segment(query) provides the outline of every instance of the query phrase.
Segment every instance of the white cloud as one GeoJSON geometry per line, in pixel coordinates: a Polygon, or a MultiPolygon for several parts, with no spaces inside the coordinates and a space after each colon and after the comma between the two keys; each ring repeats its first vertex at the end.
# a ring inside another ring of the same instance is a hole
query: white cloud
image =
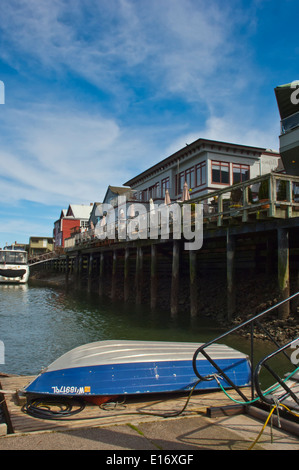
{"type": "Polygon", "coordinates": [[[222,117],[213,116],[208,119],[203,127],[199,128],[197,132],[182,133],[179,138],[175,139],[168,148],[169,154],[173,153],[187,144],[191,143],[199,138],[201,138],[225,142],[258,147],[279,151],[279,122],[275,116],[262,127],[254,126],[247,120],[244,112],[243,119],[229,115],[222,117]]]}
{"type": "Polygon", "coordinates": [[[2,0],[2,7],[5,13],[0,20],[0,27],[4,41],[0,57],[28,77],[32,73],[36,81],[49,75],[49,80],[55,78],[56,89],[61,98],[69,74],[75,74],[110,95],[109,105],[98,98],[91,105],[72,96],[72,101],[63,100],[56,106],[41,95],[35,96],[35,89],[27,94],[27,109],[13,109],[6,105],[1,127],[3,136],[0,149],[0,177],[3,190],[0,194],[1,201],[24,199],[64,205],[68,202],[91,202],[102,198],[109,184],[121,184],[149,166],[192,141],[202,137],[253,145],[272,146],[272,130],[269,124],[260,130],[245,105],[251,99],[244,93],[253,76],[258,81],[254,68],[250,70],[250,55],[245,42],[237,42],[234,37],[235,28],[254,19],[250,7],[241,13],[237,10],[235,2],[205,2],[201,0],[150,0],[103,0],[96,2],[89,0],[53,0],[49,2],[37,0],[2,0]],[[139,114],[134,115],[134,95],[140,86],[150,90],[150,104],[179,96],[180,101],[188,102],[199,122],[192,121],[187,114],[177,119],[174,125],[171,119],[161,125],[159,113],[147,117],[147,103],[143,101],[143,128],[139,123],[139,114]],[[122,114],[113,117],[104,113],[110,104],[122,114]],[[206,112],[203,118],[202,107],[206,112]]]}
{"type": "Polygon", "coordinates": [[[146,142],[146,135],[120,126],[114,120],[80,110],[68,110],[50,106],[45,107],[34,106],[29,110],[7,112],[1,124],[4,135],[0,151],[0,178],[1,184],[0,201],[16,201],[20,199],[42,202],[46,204],[66,204],[70,202],[92,202],[102,200],[108,185],[121,185],[132,176],[132,167],[140,168],[156,156],[155,143],[146,142]]]}
{"type": "Polygon", "coordinates": [[[20,70],[25,62],[34,66],[38,63],[40,71],[60,74],[69,70],[76,73],[101,89],[117,94],[130,94],[132,90],[129,77],[134,80],[133,87],[138,85],[138,80],[146,80],[152,87],[154,95],[178,94],[189,100],[209,102],[213,97],[211,81],[219,88],[221,83],[222,93],[226,94],[233,81],[241,83],[240,74],[250,69],[246,65],[247,54],[241,40],[238,44],[233,38],[234,27],[245,21],[251,21],[248,13],[241,16],[234,4],[219,2],[205,2],[201,0],[151,0],[151,2],[128,0],[113,0],[100,2],[75,0],[52,0],[50,8],[48,3],[37,0],[19,1],[3,0],[2,8],[5,12],[0,23],[5,46],[1,50],[0,55],[20,70]]]}

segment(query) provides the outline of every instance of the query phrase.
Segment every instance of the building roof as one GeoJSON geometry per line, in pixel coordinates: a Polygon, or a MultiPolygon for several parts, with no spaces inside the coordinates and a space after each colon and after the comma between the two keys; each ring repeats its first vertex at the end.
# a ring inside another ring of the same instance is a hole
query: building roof
{"type": "Polygon", "coordinates": [[[192,143],[181,149],[146,170],[125,183],[126,186],[132,186],[139,181],[148,177],[185,158],[190,155],[195,151],[215,150],[224,147],[227,151],[229,147],[233,151],[243,153],[245,152],[253,154],[257,157],[263,154],[270,154],[279,157],[279,153],[276,151],[259,147],[254,147],[250,146],[205,139],[200,138],[192,143]]]}
{"type": "Polygon", "coordinates": [[[88,220],[92,209],[92,205],[76,204],[70,204],[68,208],[66,216],[71,216],[75,218],[76,219],[80,219],[80,220],[84,219],[88,220]]]}

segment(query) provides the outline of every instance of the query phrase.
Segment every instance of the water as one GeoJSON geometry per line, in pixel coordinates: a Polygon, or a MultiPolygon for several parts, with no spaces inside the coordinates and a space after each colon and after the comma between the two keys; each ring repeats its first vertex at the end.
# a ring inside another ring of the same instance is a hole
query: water
{"type": "MultiPolygon", "coordinates": [[[[57,288],[34,286],[16,286],[0,285],[0,339],[4,344],[5,350],[4,365],[0,355],[0,371],[11,374],[35,375],[57,358],[74,347],[90,342],[109,339],[121,339],[175,341],[184,341],[200,343],[208,341],[217,337],[223,332],[213,321],[206,319],[191,322],[186,316],[172,319],[168,312],[155,311],[151,312],[149,308],[121,303],[112,303],[108,300],[101,300],[97,294],[89,294],[84,291],[67,291],[57,288]]],[[[224,342],[245,353],[249,353],[250,349],[249,340],[236,336],[226,338],[224,342]]],[[[257,347],[256,355],[262,357],[273,348],[265,342],[261,342],[257,347]]]]}

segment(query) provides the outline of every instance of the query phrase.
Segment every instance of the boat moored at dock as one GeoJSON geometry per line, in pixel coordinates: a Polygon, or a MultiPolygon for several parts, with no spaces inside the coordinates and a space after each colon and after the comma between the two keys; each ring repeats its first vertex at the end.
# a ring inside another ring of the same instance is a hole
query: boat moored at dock
{"type": "Polygon", "coordinates": [[[0,251],[0,283],[5,283],[24,284],[28,282],[29,276],[28,256],[26,250],[16,249],[4,249],[0,251]]]}
{"type": "MultiPolygon", "coordinates": [[[[167,342],[154,341],[106,340],[87,344],[71,350],[56,360],[45,369],[29,384],[25,387],[24,392],[28,394],[60,396],[80,396],[84,397],[129,395],[155,393],[187,392],[193,389],[199,390],[218,389],[218,384],[215,378],[205,381],[200,381],[194,372],[192,361],[199,344],[195,343],[167,342]]],[[[221,344],[213,344],[209,349],[209,354],[230,380],[239,387],[248,386],[250,382],[250,362],[248,356],[228,346],[221,344]]],[[[214,375],[217,370],[202,356],[197,358],[197,366],[203,376],[214,375]]],[[[223,387],[230,388],[228,383],[222,378],[223,387]]]]}

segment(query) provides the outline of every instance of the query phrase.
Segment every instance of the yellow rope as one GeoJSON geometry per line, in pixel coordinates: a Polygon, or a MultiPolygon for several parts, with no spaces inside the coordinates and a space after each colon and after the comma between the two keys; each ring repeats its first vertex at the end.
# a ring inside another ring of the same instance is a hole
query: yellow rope
{"type": "Polygon", "coordinates": [[[278,405],[273,406],[262,428],[260,432],[255,440],[248,449],[248,450],[252,450],[252,449],[258,441],[259,440],[267,425],[270,419],[270,418],[277,407],[280,406],[286,409],[288,412],[297,417],[299,417],[299,414],[294,412],[285,405],[281,403],[278,405]]]}
{"type": "Polygon", "coordinates": [[[255,440],[248,449],[248,450],[252,450],[252,449],[258,441],[259,440],[267,425],[269,421],[272,414],[277,407],[278,406],[274,406],[271,410],[260,432],[255,440]]]}

